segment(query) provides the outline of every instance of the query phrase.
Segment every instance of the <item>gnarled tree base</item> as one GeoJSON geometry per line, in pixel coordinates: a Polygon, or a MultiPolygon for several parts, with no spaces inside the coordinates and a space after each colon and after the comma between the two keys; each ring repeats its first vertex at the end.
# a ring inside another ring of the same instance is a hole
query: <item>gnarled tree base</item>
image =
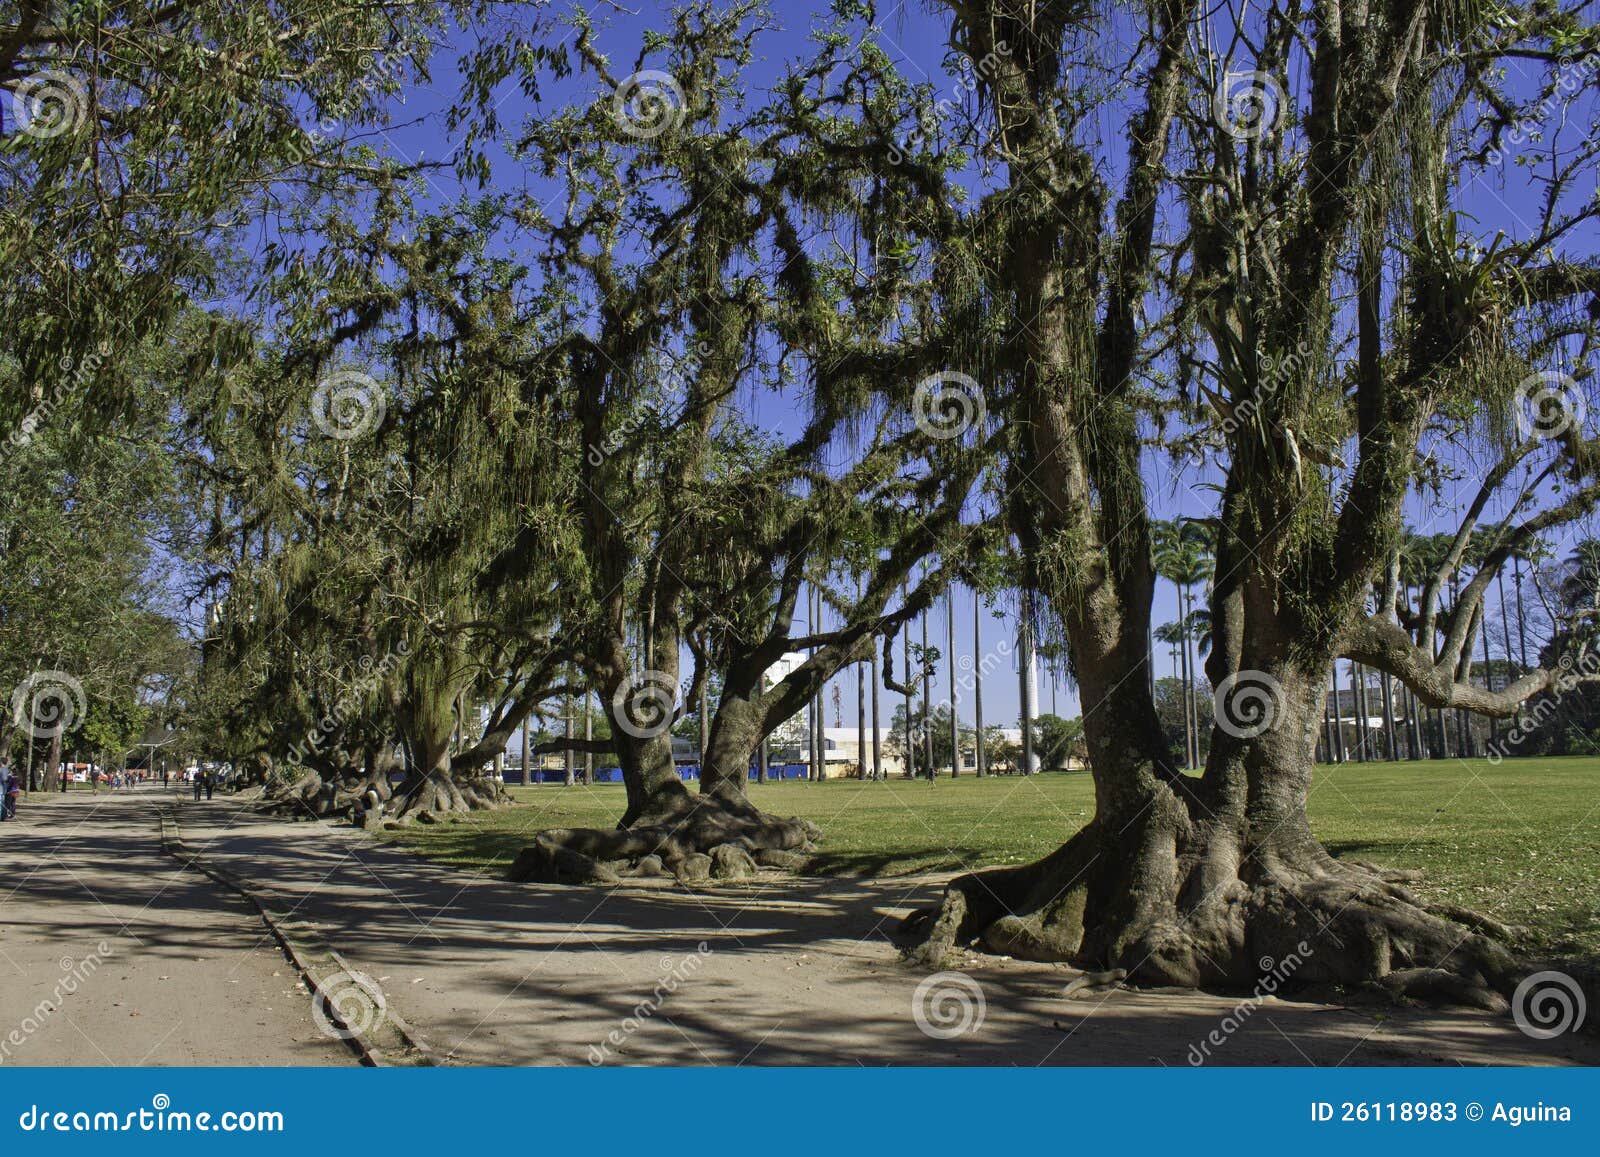
{"type": "Polygon", "coordinates": [[[1265,850],[1242,858],[1226,850],[1149,863],[1111,846],[1091,824],[1055,853],[1033,864],[970,874],[950,882],[938,908],[914,912],[905,922],[912,962],[937,968],[954,948],[974,948],[1025,959],[1070,963],[1092,971],[1123,971],[1129,984],[1243,990],[1268,983],[1269,991],[1320,986],[1379,986],[1391,993],[1502,1010],[1519,976],[1518,964],[1501,942],[1511,930],[1466,909],[1426,904],[1395,877],[1363,864],[1337,861],[1315,844],[1265,850]],[[1150,887],[1156,881],[1177,883],[1159,892],[1150,887]]]}
{"type": "Polygon", "coordinates": [[[386,776],[380,773],[353,772],[345,776],[330,776],[309,767],[302,767],[297,778],[268,784],[257,807],[265,813],[287,818],[308,820],[351,817],[368,800],[376,799],[380,804],[390,798],[391,790],[386,776]]]}
{"type": "Polygon", "coordinates": [[[356,773],[336,779],[307,767],[299,777],[268,789],[259,807],[269,814],[299,819],[343,818],[369,829],[413,822],[435,822],[440,815],[495,808],[513,801],[499,784],[487,778],[461,779],[442,772],[415,777],[394,791],[385,772],[356,773]]]}
{"type": "MultiPolygon", "coordinates": [[[[441,770],[408,779],[381,810],[381,823],[436,822],[440,815],[494,809],[514,802],[509,793],[496,781],[487,777],[461,778],[441,770]]],[[[368,827],[379,821],[369,813],[362,816],[368,827]]]]}
{"type": "Polygon", "coordinates": [[[816,826],[802,819],[769,816],[746,801],[673,793],[652,806],[628,827],[616,829],[555,829],[539,832],[510,868],[509,878],[516,881],[615,884],[625,877],[668,876],[689,884],[712,879],[736,879],[752,877],[760,866],[793,868],[801,865],[821,835],[816,826]]]}

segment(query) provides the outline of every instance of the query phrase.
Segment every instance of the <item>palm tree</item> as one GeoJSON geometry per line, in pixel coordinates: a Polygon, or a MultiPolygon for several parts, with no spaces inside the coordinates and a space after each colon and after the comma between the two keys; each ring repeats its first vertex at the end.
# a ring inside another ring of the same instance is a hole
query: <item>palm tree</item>
{"type": "MultiPolygon", "coordinates": [[[[1209,582],[1214,572],[1209,531],[1204,524],[1190,521],[1158,523],[1155,533],[1155,562],[1157,573],[1174,585],[1179,595],[1179,622],[1188,625],[1194,601],[1193,586],[1209,582]]],[[[1194,693],[1195,667],[1188,627],[1181,627],[1182,678],[1185,707],[1187,765],[1193,767],[1199,764],[1198,709],[1194,693]]]]}
{"type": "Polygon", "coordinates": [[[1174,682],[1179,684],[1180,700],[1184,705],[1185,714],[1186,746],[1188,739],[1187,733],[1188,725],[1187,709],[1188,699],[1182,688],[1182,679],[1180,675],[1180,654],[1185,638],[1185,629],[1181,623],[1175,621],[1162,624],[1153,630],[1153,636],[1156,641],[1167,645],[1172,664],[1174,682]]]}
{"type": "Polygon", "coordinates": [[[1179,649],[1183,636],[1183,629],[1178,622],[1169,622],[1155,628],[1153,634],[1156,641],[1167,644],[1169,648],[1169,653],[1173,666],[1173,676],[1175,681],[1181,682],[1179,671],[1179,649]]]}

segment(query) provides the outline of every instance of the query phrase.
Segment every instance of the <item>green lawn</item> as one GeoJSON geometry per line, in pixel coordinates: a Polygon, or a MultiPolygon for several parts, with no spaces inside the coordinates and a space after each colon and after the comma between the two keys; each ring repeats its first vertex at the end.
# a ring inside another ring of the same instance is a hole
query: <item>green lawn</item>
{"type": "MultiPolygon", "coordinates": [[[[1482,761],[1351,765],[1321,768],[1310,805],[1314,826],[1333,853],[1426,872],[1415,890],[1426,896],[1468,905],[1529,930],[1528,947],[1571,957],[1600,958],[1600,759],[1511,759],[1496,767],[1482,761]]],[[[1082,773],[956,781],[750,785],[753,800],[770,813],[806,816],[822,826],[827,836],[813,873],[893,875],[1023,862],[1045,853],[1087,821],[1093,807],[1090,779],[1082,773]]],[[[423,854],[479,869],[509,863],[533,831],[550,827],[612,827],[624,807],[621,786],[513,788],[523,806],[465,817],[458,823],[406,829],[391,837],[423,854]]]]}

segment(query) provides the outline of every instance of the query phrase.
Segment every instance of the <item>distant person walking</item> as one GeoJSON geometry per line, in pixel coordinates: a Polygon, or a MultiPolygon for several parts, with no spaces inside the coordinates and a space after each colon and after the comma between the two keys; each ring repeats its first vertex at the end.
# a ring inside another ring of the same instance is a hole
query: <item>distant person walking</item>
{"type": "Polygon", "coordinates": [[[212,798],[215,782],[214,773],[208,769],[202,773],[204,783],[205,797],[208,801],[212,798]]]}
{"type": "Polygon", "coordinates": [[[21,785],[19,780],[7,765],[0,763],[0,820],[9,820],[14,818],[21,785]]]}
{"type": "Polygon", "coordinates": [[[202,797],[202,793],[204,789],[202,772],[196,771],[193,780],[193,786],[194,800],[198,802],[202,797]]]}

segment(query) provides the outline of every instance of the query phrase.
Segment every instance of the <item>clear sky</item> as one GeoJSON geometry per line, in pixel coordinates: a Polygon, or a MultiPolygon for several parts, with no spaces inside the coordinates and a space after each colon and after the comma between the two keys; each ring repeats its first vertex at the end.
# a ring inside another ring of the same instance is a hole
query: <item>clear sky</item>
{"type": "MultiPolygon", "coordinates": [[[[1012,723],[1018,711],[1018,687],[1013,660],[1016,624],[1014,603],[982,608],[977,638],[974,634],[972,595],[963,589],[954,598],[958,653],[993,672],[984,681],[985,722],[1012,723]]],[[[880,42],[911,79],[932,84],[937,95],[959,100],[966,89],[946,67],[948,22],[928,5],[893,4],[879,8],[880,42]]],[[[446,157],[453,150],[439,116],[455,93],[453,55],[446,52],[435,65],[433,84],[407,91],[403,106],[395,109],[397,126],[383,137],[383,146],[408,159],[446,157]]],[[[755,102],[789,62],[806,54],[810,33],[829,20],[824,6],[776,0],[773,7],[774,29],[759,40],[760,57],[743,75],[755,102]]],[[[1526,173],[1501,171],[1495,180],[1479,180],[1467,190],[1464,207],[1478,229],[1505,231],[1513,240],[1530,228],[1536,191],[1526,173]]],[[[1216,463],[1194,463],[1180,467],[1152,457],[1146,479],[1156,516],[1164,518],[1210,513],[1221,474],[1216,463]]],[[[643,30],[664,25],[666,5],[640,0],[631,16],[604,4],[584,7],[601,27],[598,42],[619,74],[631,71],[643,30]]],[[[590,74],[582,74],[546,88],[537,107],[512,85],[505,86],[500,113],[509,126],[559,106],[581,92],[593,93],[600,82],[590,74]]],[[[1039,708],[1071,716],[1080,712],[1075,690],[1041,664],[1039,708]]],[[[1434,533],[1455,529],[1455,504],[1414,501],[1412,519],[1419,533],[1434,533]]],[[[800,420],[793,400],[772,399],[757,416],[764,426],[779,434],[794,433],[800,420]]],[[[1100,123],[1087,125],[1085,131],[1105,135],[1111,176],[1120,151],[1121,111],[1108,106],[1100,123]]],[[[853,671],[839,679],[841,721],[848,727],[856,721],[856,679],[853,671]]],[[[531,178],[521,168],[502,158],[495,168],[495,182],[505,187],[520,187],[531,178]]],[[[1163,582],[1158,593],[1154,623],[1177,618],[1176,594],[1163,582]]],[[[930,643],[944,648],[946,608],[940,604],[928,625],[930,643]]],[[[885,725],[900,696],[883,693],[881,719],[885,725]]],[[[1498,605],[1490,605],[1490,632],[1498,655],[1498,605]]],[[[1163,649],[1156,657],[1158,674],[1169,674],[1169,659],[1163,649]]],[[[435,189],[440,199],[454,199],[446,178],[435,189]]],[[[825,696],[827,725],[835,724],[831,692],[825,696]]],[[[960,708],[962,718],[971,721],[970,695],[960,708]]],[[[1475,483],[1468,463],[1463,488],[1475,483]]],[[[946,694],[942,678],[935,697],[946,694]]]]}

